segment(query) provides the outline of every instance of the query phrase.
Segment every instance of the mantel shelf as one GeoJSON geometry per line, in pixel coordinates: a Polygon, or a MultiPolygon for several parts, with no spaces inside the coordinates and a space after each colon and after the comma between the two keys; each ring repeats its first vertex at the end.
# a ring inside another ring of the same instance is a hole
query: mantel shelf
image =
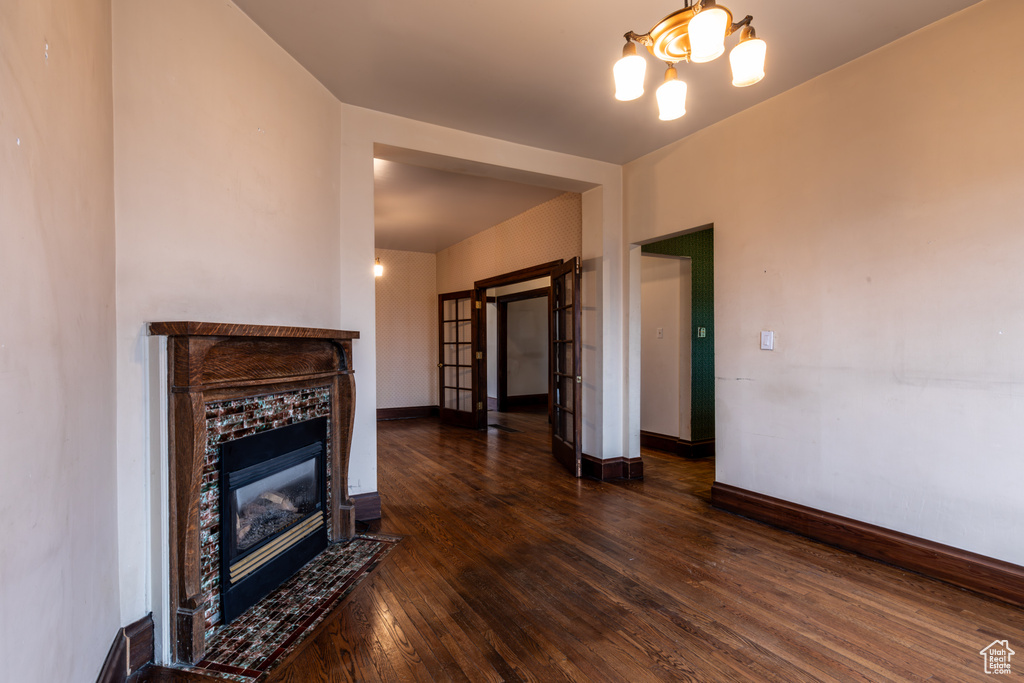
{"type": "Polygon", "coordinates": [[[249,337],[272,338],[350,340],[359,338],[359,332],[333,329],[242,324],[182,321],[149,322],[148,333],[155,336],[214,337],[249,337]]]}

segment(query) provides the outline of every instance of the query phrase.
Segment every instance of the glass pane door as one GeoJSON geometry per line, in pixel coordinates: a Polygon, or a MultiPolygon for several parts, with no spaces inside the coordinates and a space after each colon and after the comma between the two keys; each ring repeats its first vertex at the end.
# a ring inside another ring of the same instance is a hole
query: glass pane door
{"type": "Polygon", "coordinates": [[[439,295],[439,330],[440,412],[442,422],[476,427],[477,417],[475,375],[477,370],[476,343],[479,316],[473,290],[439,295]]]}
{"type": "Polygon", "coordinates": [[[581,307],[578,300],[580,279],[579,260],[575,258],[552,271],[551,322],[551,346],[553,401],[552,430],[552,454],[576,476],[581,476],[581,383],[581,354],[580,323],[581,307]]]}

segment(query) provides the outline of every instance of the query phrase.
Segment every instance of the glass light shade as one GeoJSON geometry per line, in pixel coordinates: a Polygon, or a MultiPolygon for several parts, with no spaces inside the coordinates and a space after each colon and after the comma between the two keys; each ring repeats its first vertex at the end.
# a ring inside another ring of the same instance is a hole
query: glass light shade
{"type": "Polygon", "coordinates": [[[617,61],[613,69],[616,90],[615,95],[616,99],[623,101],[628,101],[636,99],[644,93],[644,81],[646,66],[646,60],[635,53],[635,46],[632,54],[624,56],[617,61]]]}
{"type": "Polygon", "coordinates": [[[729,16],[725,10],[713,6],[696,13],[688,23],[688,29],[690,44],[689,61],[699,63],[710,62],[724,53],[724,42],[729,16]]]}
{"type": "Polygon", "coordinates": [[[739,87],[744,87],[752,85],[763,79],[766,48],[765,42],[757,38],[752,38],[741,42],[734,47],[730,54],[730,60],[733,76],[732,85],[739,87]]]}
{"type": "Polygon", "coordinates": [[[380,262],[379,258],[377,258],[373,267],[373,272],[375,277],[379,277],[383,275],[383,267],[380,262]]]}
{"type": "Polygon", "coordinates": [[[674,69],[670,68],[666,73],[665,81],[656,92],[659,109],[659,119],[667,121],[677,119],[685,114],[685,104],[687,89],[686,83],[676,79],[674,69]]]}

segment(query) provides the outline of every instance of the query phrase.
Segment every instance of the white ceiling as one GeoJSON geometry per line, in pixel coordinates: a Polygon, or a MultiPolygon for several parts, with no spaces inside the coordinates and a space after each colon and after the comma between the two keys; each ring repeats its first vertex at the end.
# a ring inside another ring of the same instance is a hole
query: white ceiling
{"type": "MultiPolygon", "coordinates": [[[[687,115],[673,122],[658,121],[653,91],[663,78],[663,67],[649,55],[645,96],[633,102],[614,100],[611,68],[620,55],[627,29],[642,33],[685,4],[682,0],[598,0],[580,1],[520,0],[514,4],[470,0],[368,0],[234,0],[253,20],[344,103],[523,144],[619,164],[631,161],[858,57],[979,0],[719,0],[739,18],[751,13],[758,36],[768,43],[765,79],[749,88],[732,88],[727,55],[707,64],[680,64],[678,77],[688,83],[687,115]]],[[[454,237],[442,227],[462,224],[463,236],[472,224],[494,225],[533,201],[530,189],[449,176],[450,169],[444,173],[394,167],[374,190],[378,221],[377,243],[431,251],[454,237]],[[490,203],[496,212],[488,217],[483,209],[490,203]]]]}
{"type": "Polygon", "coordinates": [[[377,158],[374,164],[375,244],[376,248],[435,253],[562,194],[562,191],[526,184],[411,165],[377,158]]]}
{"type": "MultiPolygon", "coordinates": [[[[721,0],[739,18],[751,13],[758,36],[768,43],[765,80],[748,88],[731,87],[727,55],[707,64],[681,64],[678,76],[689,84],[687,115],[673,122],[658,121],[653,93],[665,70],[648,54],[647,93],[639,100],[621,103],[613,98],[611,67],[621,55],[625,31],[646,32],[662,18],[683,6],[682,0],[518,0],[514,3],[458,0],[235,0],[236,4],[329,89],[342,102],[501,139],[620,164],[632,160],[849,61],[971,4],[978,0],[721,0]]],[[[726,41],[729,49],[737,38],[726,41]]]]}

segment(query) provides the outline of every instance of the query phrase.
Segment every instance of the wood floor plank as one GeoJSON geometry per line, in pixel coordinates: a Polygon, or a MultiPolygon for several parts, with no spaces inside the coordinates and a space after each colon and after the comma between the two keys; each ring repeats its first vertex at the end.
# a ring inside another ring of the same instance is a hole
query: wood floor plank
{"type": "MultiPolygon", "coordinates": [[[[378,424],[378,479],[384,517],[372,529],[405,536],[398,549],[343,603],[310,643],[267,683],[366,681],[589,681],[613,683],[617,681],[828,681],[985,680],[978,651],[996,638],[1024,647],[1024,614],[1018,608],[714,509],[709,505],[714,460],[692,461],[644,449],[645,480],[612,483],[573,479],[551,458],[545,413],[493,413],[490,420],[520,431],[466,431],[423,418],[378,424]]],[[[153,682],[187,681],[161,673],[153,682]]]]}

